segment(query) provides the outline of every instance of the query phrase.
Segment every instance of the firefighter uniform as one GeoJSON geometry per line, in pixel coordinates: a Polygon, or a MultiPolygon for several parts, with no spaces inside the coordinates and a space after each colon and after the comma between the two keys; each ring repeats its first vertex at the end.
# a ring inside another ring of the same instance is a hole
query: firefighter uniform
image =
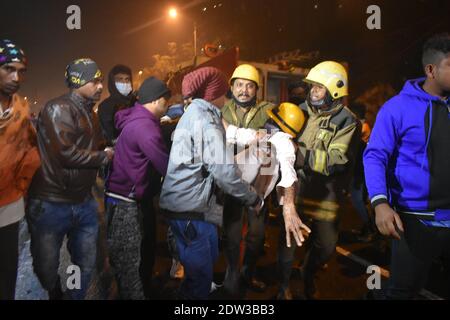
{"type": "MultiPolygon", "coordinates": [[[[314,278],[316,273],[330,258],[334,252],[338,238],[339,201],[343,188],[348,185],[356,144],[360,136],[360,123],[349,109],[343,105],[342,97],[347,95],[347,75],[345,70],[340,64],[330,61],[321,63],[312,69],[304,81],[321,85],[327,88],[329,108],[323,109],[313,107],[309,99],[299,107],[308,115],[307,125],[298,140],[297,165],[301,188],[298,203],[299,212],[307,219],[311,220],[311,235],[308,241],[306,257],[303,266],[303,277],[305,284],[305,293],[308,298],[313,298],[315,293],[314,278]]],[[[284,255],[283,263],[287,269],[293,259],[294,249],[284,255]]],[[[289,251],[289,247],[283,250],[289,251]]]]}
{"type": "MultiPolygon", "coordinates": [[[[238,294],[241,273],[248,284],[252,285],[253,275],[257,260],[263,250],[265,231],[265,218],[267,210],[263,209],[259,215],[250,212],[238,201],[230,196],[225,196],[224,206],[223,237],[224,235],[225,254],[228,264],[224,282],[224,286],[227,291],[234,295],[238,294]],[[245,241],[245,250],[242,269],[240,273],[240,242],[241,242],[244,219],[244,217],[248,225],[245,241]]],[[[248,108],[245,113],[233,100],[229,100],[225,105],[221,111],[224,119],[230,124],[240,128],[256,129],[262,129],[268,119],[267,110],[275,106],[268,102],[261,102],[248,108]]],[[[258,87],[260,83],[258,71],[253,66],[245,64],[237,67],[230,80],[230,85],[235,78],[239,78],[254,81],[258,87]]]]}

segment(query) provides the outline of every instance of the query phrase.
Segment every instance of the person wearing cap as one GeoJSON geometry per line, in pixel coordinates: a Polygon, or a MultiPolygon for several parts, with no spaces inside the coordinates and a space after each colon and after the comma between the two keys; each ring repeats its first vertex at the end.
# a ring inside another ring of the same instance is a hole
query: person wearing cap
{"type": "MultiPolygon", "coordinates": [[[[231,196],[227,196],[225,200],[224,215],[224,236],[225,254],[227,262],[227,268],[224,281],[224,287],[232,296],[238,296],[241,282],[251,289],[261,292],[265,290],[267,286],[264,282],[255,278],[254,274],[257,260],[263,251],[265,234],[266,208],[262,214],[257,215],[247,212],[245,208],[231,196]],[[245,239],[245,250],[242,269],[240,271],[241,241],[243,230],[244,216],[248,224],[247,233],[245,239]]],[[[225,105],[222,112],[224,121],[238,128],[249,129],[262,129],[268,119],[267,110],[275,106],[267,101],[257,102],[257,93],[262,84],[258,70],[254,66],[247,64],[242,64],[235,69],[229,81],[231,98],[225,105]]]]}
{"type": "MultiPolygon", "coordinates": [[[[300,107],[308,117],[305,129],[297,141],[299,146],[296,158],[296,163],[300,180],[300,204],[299,211],[305,215],[311,222],[311,236],[308,240],[308,248],[302,270],[305,292],[305,296],[309,299],[314,299],[318,297],[314,279],[318,270],[326,264],[334,253],[338,237],[338,215],[340,190],[349,185],[349,177],[355,157],[357,144],[360,138],[360,123],[349,109],[345,106],[344,97],[348,95],[348,81],[346,69],[339,63],[332,61],[324,61],[312,68],[304,81],[311,85],[306,100],[300,107]]],[[[294,259],[294,245],[290,257],[287,261],[294,259]]]]}
{"type": "MultiPolygon", "coordinates": [[[[107,235],[109,248],[110,262],[115,274],[121,299],[144,299],[143,285],[140,277],[139,270],[141,262],[141,244],[143,236],[143,201],[153,199],[143,199],[149,192],[148,188],[156,188],[149,184],[150,171],[156,171],[160,176],[165,176],[169,157],[163,138],[160,124],[160,120],[167,112],[167,103],[171,94],[165,83],[154,77],[150,77],[143,82],[138,92],[138,102],[131,108],[120,111],[115,116],[116,127],[120,134],[115,147],[115,155],[109,175],[105,185],[105,197],[107,221],[107,235]]],[[[148,256],[155,256],[155,248],[149,248],[144,254],[148,256]]],[[[151,269],[145,271],[151,274],[151,269]]],[[[152,237],[156,236],[154,231],[152,237]]]]}
{"type": "Polygon", "coordinates": [[[184,98],[192,98],[192,101],[181,118],[175,131],[167,172],[163,185],[160,198],[160,206],[176,239],[179,256],[185,271],[185,278],[180,287],[180,297],[188,299],[207,299],[211,289],[214,263],[218,257],[218,241],[217,226],[222,225],[223,214],[219,191],[232,195],[244,205],[249,207],[258,214],[264,203],[262,196],[258,195],[252,187],[241,179],[237,166],[234,162],[234,153],[232,148],[227,148],[225,137],[225,130],[222,124],[220,111],[223,106],[228,86],[224,75],[215,67],[204,67],[187,74],[182,81],[182,93],[184,98]]]}
{"type": "Polygon", "coordinates": [[[108,76],[108,89],[110,96],[108,97],[99,104],[98,110],[98,114],[103,134],[109,146],[113,146],[118,136],[118,132],[114,124],[114,119],[116,112],[133,106],[136,100],[135,94],[133,92],[133,85],[132,72],[130,68],[124,65],[116,65],[111,70],[108,76]]]}
{"type": "Polygon", "coordinates": [[[66,289],[67,297],[73,299],[84,299],[95,267],[98,229],[97,203],[91,192],[96,179],[98,168],[112,160],[113,152],[110,148],[102,150],[102,135],[93,108],[100,97],[102,90],[102,74],[95,62],[90,59],[79,59],[70,63],[66,68],[66,83],[69,88],[69,92],[48,102],[41,111],[38,120],[38,129],[37,140],[42,164],[33,178],[30,189],[26,215],[31,235],[31,248],[34,270],[44,289],[48,291],[50,299],[62,299],[62,292],[58,271],[60,250],[64,237],[68,236],[68,247],[72,262],[79,267],[81,277],[79,284],[66,289]]]}
{"type": "Polygon", "coordinates": [[[24,198],[33,175],[40,164],[39,154],[36,143],[36,133],[31,123],[29,107],[26,101],[17,94],[27,69],[27,60],[24,52],[15,44],[9,40],[0,40],[0,178],[0,300],[13,300],[15,296],[15,291],[18,263],[19,233],[19,224],[25,214],[25,203],[24,198]]]}

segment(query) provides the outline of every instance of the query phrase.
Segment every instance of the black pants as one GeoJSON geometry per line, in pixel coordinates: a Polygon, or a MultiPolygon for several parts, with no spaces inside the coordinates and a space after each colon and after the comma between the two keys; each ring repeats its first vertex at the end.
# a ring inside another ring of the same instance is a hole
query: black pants
{"type": "Polygon", "coordinates": [[[437,258],[450,250],[450,228],[439,228],[426,226],[415,217],[407,214],[401,214],[401,218],[404,226],[405,233],[401,235],[401,240],[393,240],[392,244],[391,259],[390,276],[386,293],[386,299],[413,299],[417,294],[426,284],[429,272],[433,259],[437,258]]]}
{"type": "Polygon", "coordinates": [[[245,240],[245,251],[242,271],[246,277],[251,278],[255,269],[257,260],[263,251],[265,232],[265,226],[267,209],[265,208],[257,215],[253,212],[248,212],[238,201],[231,197],[227,196],[225,200],[223,229],[224,235],[225,254],[228,264],[224,282],[224,286],[230,291],[234,293],[237,289],[240,272],[239,268],[240,258],[240,246],[242,235],[244,216],[247,211],[246,217],[248,225],[247,234],[245,240]]]}
{"type": "Polygon", "coordinates": [[[0,228],[0,300],[14,300],[18,265],[18,244],[19,222],[17,222],[0,228]]]}
{"type": "Polygon", "coordinates": [[[153,197],[149,197],[142,201],[141,202],[141,206],[143,218],[143,236],[141,246],[141,258],[140,271],[144,292],[145,298],[153,298],[151,297],[157,293],[152,292],[152,278],[155,261],[157,237],[157,226],[156,211],[153,205],[153,197]]]}
{"type": "MultiPolygon", "coordinates": [[[[331,258],[335,251],[336,245],[338,238],[338,220],[330,221],[325,221],[313,219],[311,226],[311,234],[307,242],[307,250],[305,259],[302,265],[303,265],[304,278],[313,278],[319,269],[331,258]]],[[[295,240],[291,234],[291,247],[286,247],[286,236],[283,218],[281,216],[281,220],[278,254],[278,263],[280,283],[281,289],[287,289],[288,287],[292,269],[293,262],[295,258],[295,251],[297,247],[295,240]]]]}

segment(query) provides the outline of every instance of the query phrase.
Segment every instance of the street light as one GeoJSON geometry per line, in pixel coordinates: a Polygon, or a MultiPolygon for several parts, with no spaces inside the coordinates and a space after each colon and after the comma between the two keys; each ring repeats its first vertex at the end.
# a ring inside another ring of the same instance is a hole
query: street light
{"type": "Polygon", "coordinates": [[[174,19],[177,17],[177,10],[174,8],[170,8],[169,11],[169,16],[174,19]]]}
{"type": "MultiPolygon", "coordinates": [[[[197,52],[197,25],[196,21],[193,21],[194,23],[193,38],[194,36],[194,58],[196,58],[197,52]]],[[[170,8],[168,12],[169,17],[174,20],[176,19],[178,15],[177,10],[176,8],[170,8]]]]}

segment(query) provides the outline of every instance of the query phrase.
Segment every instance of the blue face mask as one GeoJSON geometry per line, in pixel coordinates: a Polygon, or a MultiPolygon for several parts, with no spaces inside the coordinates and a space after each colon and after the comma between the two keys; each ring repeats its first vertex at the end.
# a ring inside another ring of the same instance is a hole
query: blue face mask
{"type": "Polygon", "coordinates": [[[115,85],[119,93],[124,96],[128,96],[132,91],[132,87],[131,83],[127,82],[127,83],[120,82],[116,82],[115,85]]]}

